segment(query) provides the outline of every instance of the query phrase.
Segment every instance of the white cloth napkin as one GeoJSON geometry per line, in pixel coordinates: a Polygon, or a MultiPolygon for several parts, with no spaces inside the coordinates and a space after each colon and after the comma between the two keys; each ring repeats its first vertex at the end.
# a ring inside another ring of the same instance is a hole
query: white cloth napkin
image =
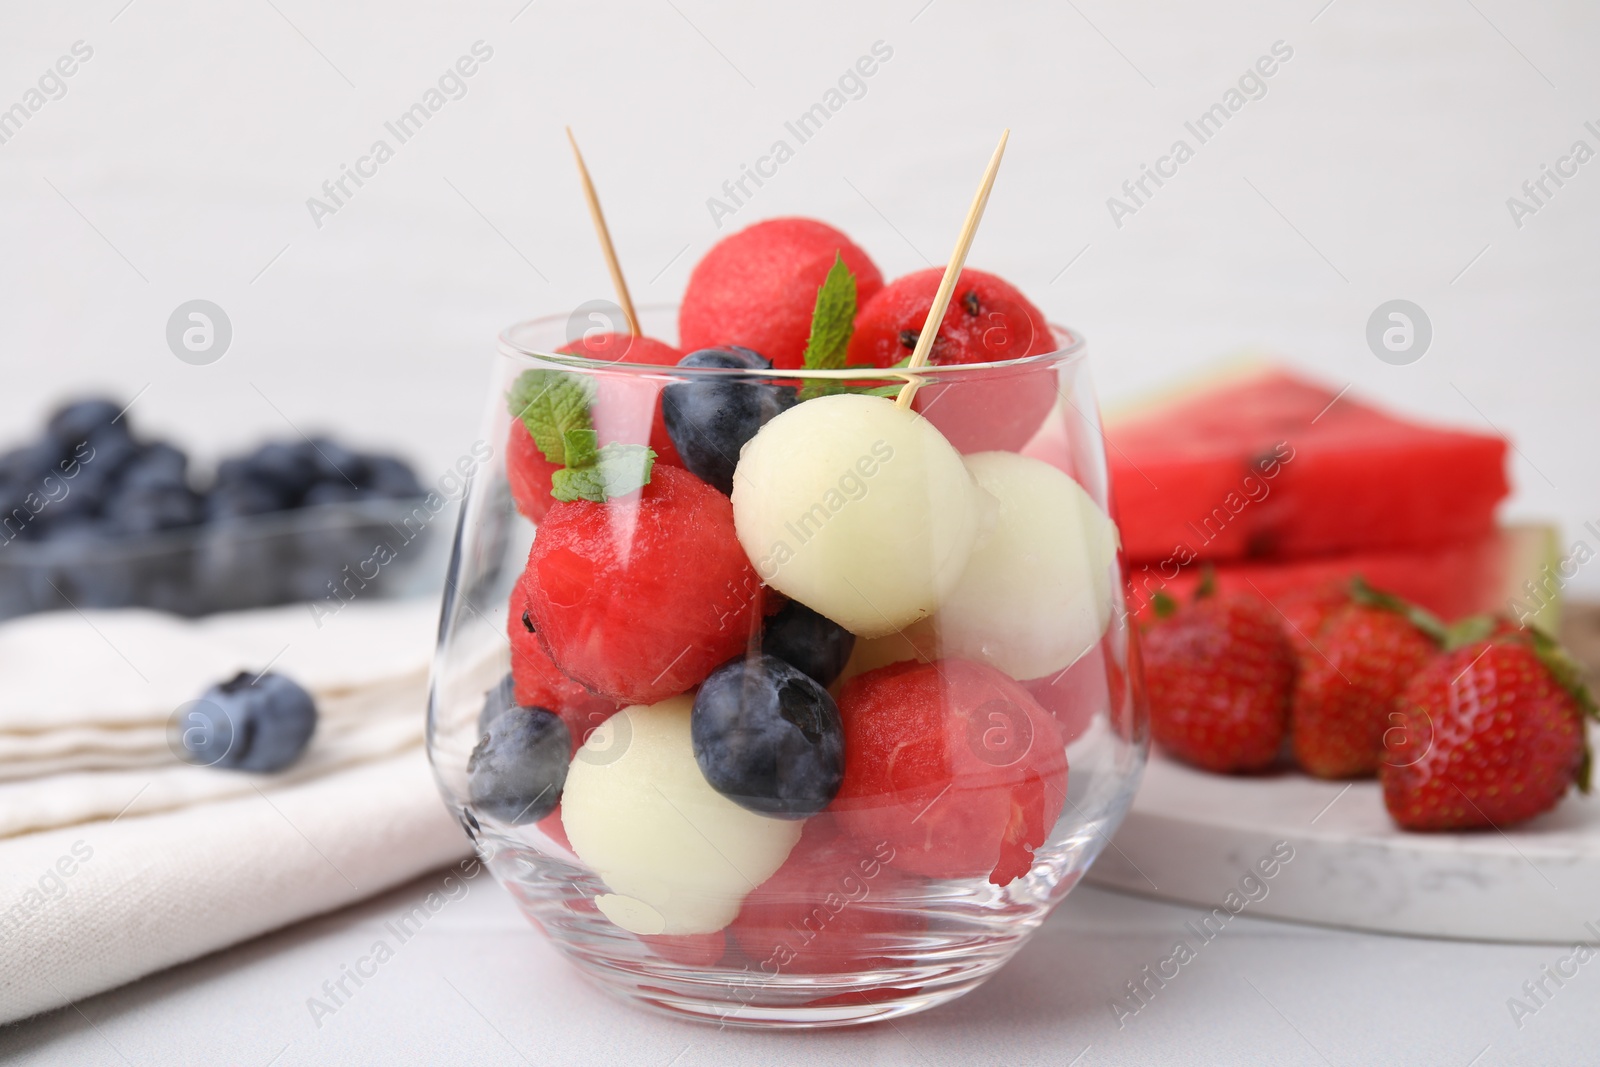
{"type": "Polygon", "coordinates": [[[470,853],[470,844],[440,800],[422,750],[427,670],[433,649],[438,607],[416,602],[356,602],[319,626],[305,605],[187,620],[145,611],[57,612],[0,624],[0,1023],[51,1008],[374,894],[470,853]],[[304,757],[284,772],[267,776],[185,765],[168,749],[168,718],[213,682],[270,666],[306,686],[319,706],[318,728],[304,757]]]}

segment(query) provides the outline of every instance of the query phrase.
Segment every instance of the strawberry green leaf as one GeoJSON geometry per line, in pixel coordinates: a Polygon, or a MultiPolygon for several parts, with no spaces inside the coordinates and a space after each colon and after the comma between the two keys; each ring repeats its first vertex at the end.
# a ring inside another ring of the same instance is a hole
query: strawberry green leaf
{"type": "Polygon", "coordinates": [[[1583,681],[1583,670],[1576,660],[1552,637],[1536,627],[1530,627],[1527,631],[1535,653],[1554,679],[1574,697],[1586,715],[1592,718],[1600,718],[1600,708],[1583,681]]]}
{"type": "Polygon", "coordinates": [[[595,394],[594,383],[583,376],[562,371],[534,369],[520,375],[507,395],[508,408],[513,417],[521,420],[537,446],[550,463],[566,464],[565,435],[568,430],[592,430],[590,410],[595,394]]]}
{"type": "MultiPolygon", "coordinates": [[[[1362,576],[1356,575],[1350,580],[1349,591],[1351,598],[1355,603],[1390,611],[1401,615],[1437,644],[1444,646],[1449,636],[1449,630],[1442,621],[1432,613],[1394,594],[1376,589],[1369,585],[1362,576]]],[[[1489,630],[1485,629],[1483,636],[1487,636],[1489,630]]]]}

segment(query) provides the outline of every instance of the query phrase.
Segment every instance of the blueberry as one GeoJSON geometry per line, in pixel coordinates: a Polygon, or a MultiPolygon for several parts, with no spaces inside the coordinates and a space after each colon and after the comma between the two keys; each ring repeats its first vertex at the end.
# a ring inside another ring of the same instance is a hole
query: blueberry
{"type": "Polygon", "coordinates": [[[187,487],[187,472],[188,458],[181,450],[166,442],[156,442],[142,448],[121,473],[120,488],[173,487],[187,487]]]}
{"type": "Polygon", "coordinates": [[[514,695],[514,676],[508,672],[495,686],[486,692],[485,700],[478,719],[478,731],[480,735],[486,732],[490,723],[504,713],[517,707],[514,695]]]}
{"type": "Polygon", "coordinates": [[[361,485],[368,476],[366,457],[326,436],[311,438],[313,463],[319,480],[327,482],[334,482],[348,487],[361,485]]]}
{"type": "Polygon", "coordinates": [[[297,504],[301,497],[318,480],[316,452],[307,443],[270,442],[257,449],[248,459],[252,473],[274,486],[293,504],[297,504]]]}
{"type": "Polygon", "coordinates": [[[117,420],[123,409],[120,405],[104,398],[92,398],[66,404],[51,415],[47,423],[47,434],[62,450],[69,451],[79,443],[87,439],[94,430],[113,425],[122,426],[126,435],[125,424],[117,420]]]}
{"type": "Polygon", "coordinates": [[[284,675],[266,672],[257,677],[243,671],[230,680],[209,688],[177,723],[182,745],[192,763],[257,772],[278,771],[294,763],[306,748],[316,726],[317,710],[311,696],[299,685],[284,675]]]}
{"type": "Polygon", "coordinates": [[[120,531],[131,536],[140,536],[197,524],[204,517],[201,498],[185,485],[154,485],[150,486],[135,486],[118,489],[105,505],[105,517],[120,531]]]}
{"type": "Polygon", "coordinates": [[[385,455],[371,455],[366,457],[367,475],[363,485],[374,496],[387,498],[404,499],[422,496],[424,491],[412,467],[396,457],[385,455]]]}
{"type": "Polygon", "coordinates": [[[550,710],[534,707],[509,710],[490,721],[467,763],[469,796],[476,811],[513,826],[538,821],[556,810],[567,774],[571,752],[571,735],[565,723],[550,710]]]}
{"type": "Polygon", "coordinates": [[[364,499],[366,494],[361,490],[341,481],[330,481],[318,482],[309,489],[302,500],[302,507],[313,507],[328,504],[348,503],[364,499]]]}
{"type": "Polygon", "coordinates": [[[792,665],[824,687],[831,685],[843,670],[854,648],[855,636],[849,631],[797,601],[791,601],[765,622],[762,639],[762,650],[792,665]]]}
{"type": "Polygon", "coordinates": [[[203,507],[206,521],[213,522],[235,520],[280,511],[286,507],[286,499],[275,485],[249,475],[240,475],[230,480],[218,483],[206,496],[203,507]]]}
{"type": "MultiPolygon", "coordinates": [[[[672,384],[662,391],[663,420],[669,436],[690,471],[726,494],[732,492],[733,476],[742,447],[767,421],[798,402],[795,388],[730,376],[730,380],[709,380],[672,384]]],[[[771,362],[745,347],[702,349],[685,356],[677,365],[686,368],[720,368],[734,370],[772,370],[771,362]]]]}
{"type": "Polygon", "coordinates": [[[708,783],[720,793],[749,810],[778,818],[803,819],[823,810],[839,791],[844,771],[844,742],[840,715],[835,702],[822,686],[790,664],[765,653],[726,662],[706,679],[695,698],[690,724],[695,758],[708,783]]]}

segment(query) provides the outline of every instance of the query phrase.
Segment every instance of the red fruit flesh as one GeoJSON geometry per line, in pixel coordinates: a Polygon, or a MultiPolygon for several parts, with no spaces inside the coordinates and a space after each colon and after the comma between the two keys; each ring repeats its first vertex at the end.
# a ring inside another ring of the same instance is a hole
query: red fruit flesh
{"type": "Polygon", "coordinates": [[[510,599],[507,632],[510,643],[515,700],[522,707],[541,707],[554,712],[565,721],[571,735],[574,755],[590,733],[619,709],[616,702],[593,694],[559,670],[538,638],[532,619],[530,591],[525,576],[516,583],[510,599]]]}
{"type": "Polygon", "coordinates": [[[1337,391],[1280,370],[1268,370],[1193,393],[1107,424],[1108,455],[1124,548],[1130,560],[1148,561],[1187,558],[1238,559],[1249,557],[1298,558],[1338,552],[1432,547],[1484,538],[1493,530],[1495,507],[1509,490],[1504,468],[1507,443],[1497,436],[1442,429],[1403,420],[1337,391]]]}
{"type": "Polygon", "coordinates": [[[899,900],[918,880],[889,866],[896,854],[887,841],[868,846],[842,833],[828,814],[809,819],[800,840],[783,867],[748,896],[729,932],[744,953],[763,973],[841,974],[893,965],[888,955],[905,948],[905,936],[923,927],[919,914],[899,900]]]}
{"type": "MultiPolygon", "coordinates": [[[[962,452],[1021,449],[1033,436],[1057,398],[1056,372],[1050,367],[1001,368],[955,382],[929,384],[919,391],[915,406],[962,452]]],[[[986,272],[966,268],[962,272],[930,353],[929,363],[940,366],[997,362],[1048,352],[1059,346],[1043,314],[1010,284],[986,272]]],[[[912,273],[890,283],[860,310],[846,360],[851,365],[889,367],[911,355],[931,309],[943,272],[937,268],[912,273]]]]}
{"type": "Polygon", "coordinates": [[[1126,671],[1116,664],[1108,635],[1068,667],[1052,675],[1022,683],[1041,706],[1051,713],[1060,728],[1063,744],[1070,744],[1085,732],[1098,714],[1115,714],[1126,698],[1126,671]]]}
{"type": "MultiPolygon", "coordinates": [[[[649,444],[660,462],[681,466],[681,460],[665,429],[658,397],[665,382],[625,373],[598,373],[591,378],[596,384],[596,400],[590,413],[601,444],[616,442],[649,444]]],[[[509,430],[506,457],[507,481],[519,512],[537,523],[552,504],[551,477],[561,465],[550,462],[535,444],[525,425],[514,416],[509,430]]],[[[674,366],[683,355],[677,349],[648,337],[611,333],[594,333],[563,347],[558,352],[614,363],[674,366]]]]}
{"type": "Polygon", "coordinates": [[[539,521],[554,501],[551,495],[552,474],[561,467],[547,460],[536,444],[521,419],[512,418],[506,448],[506,473],[512,497],[519,512],[535,522],[539,521]]]}
{"type": "Polygon", "coordinates": [[[693,270],[679,313],[679,341],[686,351],[729,344],[749,347],[782,369],[801,368],[818,291],[838,254],[856,277],[858,306],[864,306],[882,288],[882,275],[867,255],[841,232],[821,222],[803,218],[781,218],[760,222],[721,240],[708,251],[693,270]]]}
{"type": "Polygon", "coordinates": [[[689,966],[708,967],[717,964],[726,952],[726,931],[718,930],[704,934],[660,935],[639,935],[640,939],[650,948],[653,954],[670,961],[689,966]]]}
{"type": "Polygon", "coordinates": [[[1300,660],[1290,719],[1290,735],[1295,759],[1306,772],[1322,778],[1370,777],[1378,772],[1384,749],[1384,733],[1396,723],[1397,699],[1406,686],[1438,653],[1438,645],[1402,614],[1385,608],[1351,603],[1335,611],[1315,634],[1300,660]]]}
{"type": "Polygon", "coordinates": [[[1221,772],[1260,770],[1274,761],[1285,735],[1296,664],[1294,652],[1274,612],[1250,598],[1219,595],[1202,599],[1153,624],[1143,636],[1142,651],[1153,738],[1174,757],[1204,769],[1221,772]]]}
{"type": "MultiPolygon", "coordinates": [[[[1305,559],[1281,560],[1246,560],[1215,565],[1218,591],[1253,595],[1290,612],[1290,605],[1317,588],[1330,586],[1345,588],[1354,575],[1430,611],[1446,621],[1502,610],[1510,599],[1527,597],[1521,583],[1528,578],[1542,582],[1545,566],[1551,559],[1551,534],[1546,528],[1529,526],[1500,530],[1472,542],[1426,548],[1362,551],[1305,559]]],[[[1149,618],[1153,591],[1162,590],[1175,599],[1183,599],[1197,586],[1201,571],[1193,566],[1179,571],[1168,563],[1129,564],[1129,602],[1143,620],[1149,618]]]]}
{"type": "Polygon", "coordinates": [[[995,885],[1005,885],[1030,871],[1034,851],[1044,843],[1065,802],[1068,766],[1056,723],[1021,685],[990,667],[955,658],[929,663],[898,663],[857,676],[844,685],[839,701],[846,741],[846,773],[834,807],[842,827],[869,848],[885,842],[894,850],[896,866],[934,879],[986,875],[995,885]]]}
{"type": "MultiPolygon", "coordinates": [[[[682,467],[681,458],[666,432],[661,409],[660,392],[669,381],[642,376],[629,372],[597,374],[597,394],[592,415],[599,442],[647,443],[656,453],[659,461],[682,467]]],[[[652,338],[613,333],[593,333],[561,348],[559,352],[615,363],[667,367],[674,367],[684,355],[682,351],[652,338]]]]}
{"type": "Polygon", "coordinates": [[[523,577],[533,624],[556,667],[591,691],[623,704],[651,704],[700,683],[716,666],[743,651],[760,626],[760,583],[735,534],[731,502],[724,495],[680,468],[658,464],[642,493],[602,504],[583,500],[554,504],[538,530],[523,577]]]}
{"type": "Polygon", "coordinates": [[[1397,824],[1408,830],[1446,830],[1510,826],[1554,808],[1574,781],[1586,759],[1584,711],[1573,694],[1557,682],[1526,642],[1513,638],[1471,644],[1440,657],[1413,679],[1400,698],[1398,723],[1385,735],[1386,751],[1380,771],[1386,807],[1397,824]]]}

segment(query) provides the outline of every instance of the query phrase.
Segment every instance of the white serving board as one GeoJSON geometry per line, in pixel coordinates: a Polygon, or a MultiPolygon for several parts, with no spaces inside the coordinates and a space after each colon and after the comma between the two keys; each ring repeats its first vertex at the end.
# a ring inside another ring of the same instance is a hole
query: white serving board
{"type": "Polygon", "coordinates": [[[1552,812],[1506,831],[1421,834],[1401,831],[1387,818],[1378,782],[1332,783],[1291,772],[1260,778],[1216,775],[1190,769],[1153,751],[1141,788],[1123,825],[1086,877],[1097,885],[1232,911],[1246,897],[1240,882],[1281,840],[1294,848],[1293,859],[1279,866],[1271,879],[1257,879],[1244,886],[1260,899],[1246,903],[1238,913],[1383,932],[1482,940],[1565,943],[1600,942],[1600,798],[1572,793],[1552,812]]]}

